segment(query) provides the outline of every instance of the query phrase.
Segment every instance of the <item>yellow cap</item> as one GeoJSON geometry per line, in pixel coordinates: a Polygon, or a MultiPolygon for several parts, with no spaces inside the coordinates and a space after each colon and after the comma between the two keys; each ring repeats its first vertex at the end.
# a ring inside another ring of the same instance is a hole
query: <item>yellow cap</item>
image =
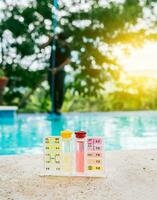
{"type": "Polygon", "coordinates": [[[64,138],[71,138],[73,133],[74,132],[67,130],[63,130],[65,131],[61,131],[61,137],[64,138]]]}

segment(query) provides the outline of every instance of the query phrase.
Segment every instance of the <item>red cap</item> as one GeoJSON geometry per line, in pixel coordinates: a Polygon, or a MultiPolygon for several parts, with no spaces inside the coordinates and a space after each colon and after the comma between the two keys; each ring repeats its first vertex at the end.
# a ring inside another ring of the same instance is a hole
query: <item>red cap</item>
{"type": "Polygon", "coordinates": [[[86,136],[86,132],[84,131],[77,131],[79,132],[75,132],[76,138],[85,138],[86,136]]]}

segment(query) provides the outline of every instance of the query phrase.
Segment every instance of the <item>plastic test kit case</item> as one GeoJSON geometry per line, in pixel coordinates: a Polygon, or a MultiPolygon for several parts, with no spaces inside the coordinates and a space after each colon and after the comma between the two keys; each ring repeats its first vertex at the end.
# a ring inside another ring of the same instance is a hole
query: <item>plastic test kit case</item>
{"type": "Polygon", "coordinates": [[[86,133],[87,132],[81,131],[75,132],[75,136],[71,131],[62,131],[60,136],[49,136],[44,139],[44,160],[45,168],[44,173],[45,175],[62,176],[83,176],[100,177],[104,177],[105,173],[104,172],[105,168],[104,157],[104,138],[102,137],[94,137],[96,136],[88,137],[86,133]]]}

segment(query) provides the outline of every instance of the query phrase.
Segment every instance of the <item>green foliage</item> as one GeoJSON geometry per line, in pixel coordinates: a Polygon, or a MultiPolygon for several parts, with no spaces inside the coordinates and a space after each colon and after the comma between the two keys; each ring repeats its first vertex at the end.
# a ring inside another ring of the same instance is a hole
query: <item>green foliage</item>
{"type": "Polygon", "coordinates": [[[3,24],[4,31],[5,30],[10,30],[10,31],[15,39],[16,38],[19,36],[20,36],[24,35],[27,30],[25,24],[20,21],[17,19],[16,19],[12,16],[8,18],[3,24]]]}
{"type": "Polygon", "coordinates": [[[124,84],[121,86],[117,87],[114,91],[115,92],[104,93],[99,97],[87,97],[75,96],[74,98],[70,90],[67,92],[65,102],[63,107],[63,111],[68,112],[79,111],[83,112],[92,111],[92,112],[99,111],[122,111],[149,110],[156,110],[157,108],[157,92],[156,94],[157,86],[157,81],[156,79],[148,78],[136,77],[138,78],[132,77],[128,77],[128,80],[130,80],[130,84],[124,84]]]}
{"type": "Polygon", "coordinates": [[[1,68],[0,70],[0,78],[5,76],[5,74],[3,70],[1,68]]]}
{"type": "Polygon", "coordinates": [[[49,112],[50,110],[50,101],[48,91],[45,90],[45,88],[41,87],[39,88],[35,91],[33,95],[30,96],[30,100],[29,104],[26,104],[25,107],[20,109],[19,111],[22,112],[26,112],[30,113],[35,112],[49,112]]]}
{"type": "MultiPolygon", "coordinates": [[[[127,0],[122,3],[118,3],[115,1],[105,1],[109,4],[105,6],[100,4],[98,0],[88,0],[89,9],[77,9],[79,4],[74,1],[70,6],[66,3],[60,2],[59,8],[58,27],[64,34],[68,36],[68,40],[71,51],[78,57],[72,59],[71,66],[73,76],[73,80],[68,83],[68,87],[76,98],[81,94],[81,98],[88,97],[92,98],[96,97],[100,98],[104,92],[104,85],[108,82],[113,82],[116,86],[120,80],[120,76],[123,71],[117,60],[113,55],[113,47],[117,45],[132,45],[137,46],[142,44],[147,39],[156,39],[156,35],[148,34],[148,29],[151,34],[149,26],[141,29],[133,30],[131,28],[138,24],[138,20],[143,18],[143,9],[147,6],[150,10],[155,1],[147,1],[142,5],[139,0],[127,0]]],[[[4,2],[5,6],[2,12],[3,18],[0,24],[0,35],[2,50],[1,66],[3,66],[7,76],[9,77],[8,89],[5,94],[4,99],[7,104],[15,104],[21,107],[21,111],[37,111],[35,110],[45,111],[49,109],[49,104],[48,87],[40,88],[41,85],[45,80],[49,63],[50,46],[44,49],[40,49],[40,45],[48,36],[52,36],[52,0],[40,0],[26,1],[27,5],[15,4],[4,2]],[[43,96],[39,95],[40,91],[43,96]],[[40,99],[38,103],[38,98],[40,99]]],[[[105,94],[113,102],[113,108],[117,109],[114,102],[114,95],[125,95],[128,92],[123,93],[117,92],[109,95],[105,94]]],[[[151,27],[156,23],[153,20],[151,27]]],[[[104,108],[110,110],[110,106],[104,108]]],[[[120,88],[125,87],[122,83],[120,88]]]]}

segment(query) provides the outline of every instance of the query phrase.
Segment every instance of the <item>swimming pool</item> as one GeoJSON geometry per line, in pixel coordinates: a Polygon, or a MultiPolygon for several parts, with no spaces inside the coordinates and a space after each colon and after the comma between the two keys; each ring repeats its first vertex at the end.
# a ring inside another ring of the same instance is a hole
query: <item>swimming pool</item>
{"type": "Polygon", "coordinates": [[[142,149],[157,148],[157,112],[111,112],[109,113],[70,113],[64,114],[59,117],[51,116],[47,114],[21,114],[17,115],[17,119],[14,120],[6,118],[4,119],[0,118],[0,155],[23,154],[37,154],[42,152],[42,143],[44,136],[53,135],[59,135],[60,131],[64,129],[77,130],[83,130],[87,131],[89,135],[105,136],[105,146],[106,150],[142,149]]]}

